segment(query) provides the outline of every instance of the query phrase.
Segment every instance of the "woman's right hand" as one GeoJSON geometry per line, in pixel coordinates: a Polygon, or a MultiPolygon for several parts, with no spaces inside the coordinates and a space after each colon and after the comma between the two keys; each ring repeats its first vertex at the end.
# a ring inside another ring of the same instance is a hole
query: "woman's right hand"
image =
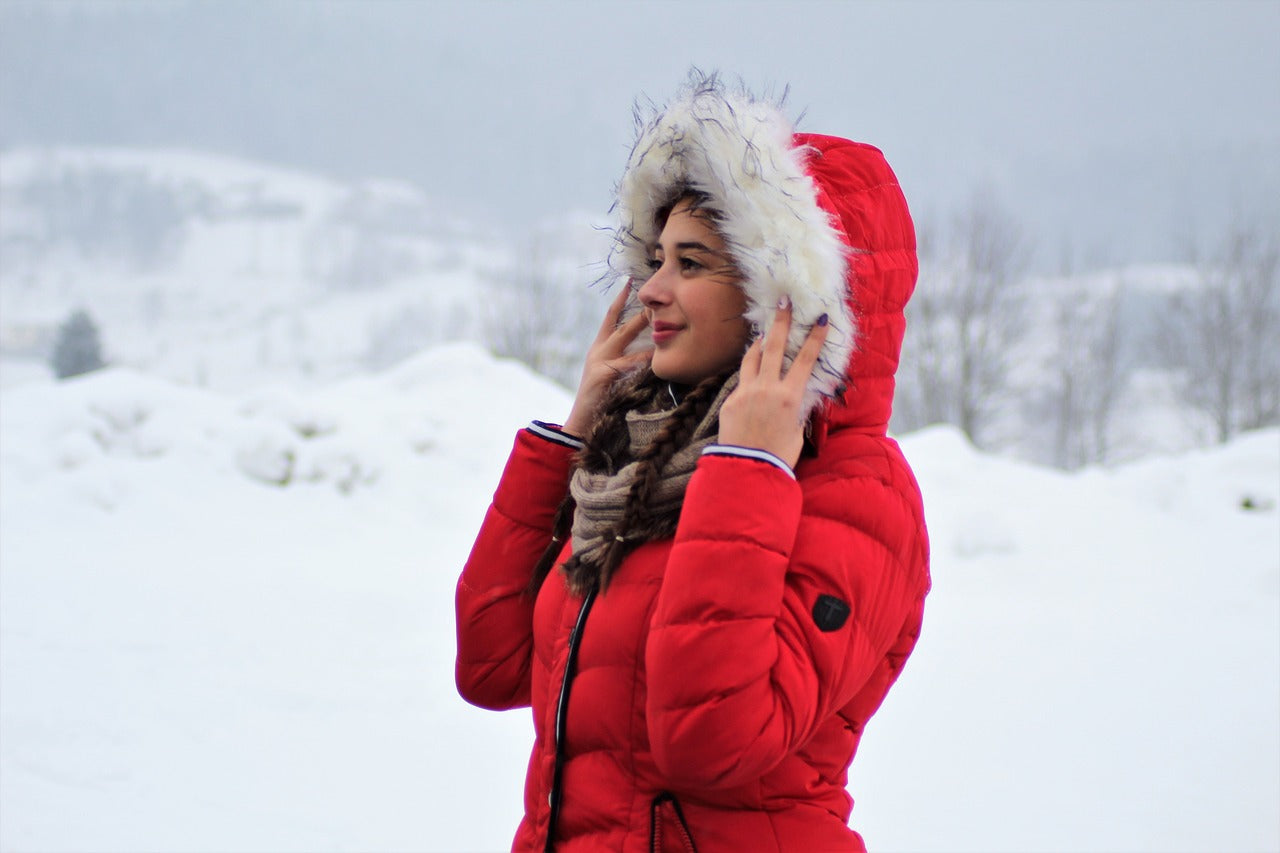
{"type": "Polygon", "coordinates": [[[653,354],[652,348],[626,354],[625,351],[649,322],[648,313],[642,310],[625,323],[619,324],[627,299],[631,292],[631,283],[629,280],[611,304],[594,341],[588,350],[581,379],[571,411],[562,427],[565,432],[583,438],[589,430],[605,393],[619,374],[650,360],[653,354]]]}

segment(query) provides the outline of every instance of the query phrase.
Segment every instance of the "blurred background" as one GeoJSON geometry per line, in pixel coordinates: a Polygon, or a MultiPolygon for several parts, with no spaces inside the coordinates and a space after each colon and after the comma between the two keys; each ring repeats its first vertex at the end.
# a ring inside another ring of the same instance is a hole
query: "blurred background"
{"type": "Polygon", "coordinates": [[[664,101],[694,66],[782,97],[801,128],[877,144],[895,168],[917,221],[921,260],[892,425],[922,478],[935,539],[934,623],[854,770],[855,820],[874,850],[1260,850],[1280,847],[1280,346],[1280,2],[439,2],[423,0],[2,0],[0,19],[0,848],[7,850],[483,850],[503,848],[517,819],[528,720],[465,709],[452,691],[450,590],[516,427],[563,413],[607,296],[602,286],[612,192],[633,139],[632,104],[664,101]]]}
{"type": "Polygon", "coordinates": [[[1279,11],[1275,3],[686,3],[206,2],[5,2],[0,8],[0,173],[2,177],[0,381],[45,374],[59,327],[81,309],[99,333],[105,359],[216,387],[243,387],[279,374],[319,379],[389,364],[440,340],[477,339],[571,386],[599,305],[576,296],[600,275],[612,188],[632,140],[631,103],[667,97],[694,65],[786,97],[802,128],[874,142],[895,166],[918,221],[925,274],[903,370],[898,432],[941,421],[957,423],[974,442],[1065,467],[1191,445],[1276,420],[1274,358],[1265,377],[1238,374],[1229,413],[1200,373],[1232,369],[1185,358],[1196,335],[1235,339],[1220,329],[1188,328],[1196,284],[1261,267],[1269,295],[1222,285],[1236,314],[1268,314],[1253,336],[1276,334],[1275,247],[1280,211],[1279,11]],[[993,334],[980,345],[955,306],[976,292],[993,334]],[[1107,376],[1094,393],[1071,387],[1054,370],[1107,376]]]}

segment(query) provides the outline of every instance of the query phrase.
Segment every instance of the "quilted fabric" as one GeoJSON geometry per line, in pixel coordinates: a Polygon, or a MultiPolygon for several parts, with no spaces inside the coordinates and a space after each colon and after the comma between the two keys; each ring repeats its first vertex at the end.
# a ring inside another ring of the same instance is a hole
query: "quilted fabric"
{"type": "Polygon", "coordinates": [[[795,135],[792,142],[813,181],[814,198],[847,248],[846,297],[857,340],[833,399],[815,410],[811,442],[792,477],[772,465],[741,457],[703,456],[692,478],[675,538],[643,545],[626,557],[584,623],[564,721],[562,805],[553,830],[548,802],[556,762],[555,723],[572,631],[582,603],[553,572],[534,600],[526,592],[532,567],[550,541],[554,510],[566,490],[573,450],[524,431],[519,436],[457,588],[457,686],[468,702],[498,710],[531,705],[536,735],[526,779],[525,812],[512,848],[523,850],[556,850],[844,851],[865,849],[848,823],[852,808],[846,774],[863,732],[917,641],[929,584],[927,538],[919,488],[896,443],[886,435],[904,323],[903,309],[917,278],[914,232],[897,180],[876,148],[828,136],[795,135]]]}

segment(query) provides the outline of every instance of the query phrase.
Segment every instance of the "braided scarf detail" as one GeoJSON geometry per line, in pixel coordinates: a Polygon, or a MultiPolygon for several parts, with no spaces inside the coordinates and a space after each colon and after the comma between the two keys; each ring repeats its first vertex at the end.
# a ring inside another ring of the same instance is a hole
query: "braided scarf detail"
{"type": "MultiPolygon", "coordinates": [[[[576,504],[572,525],[573,552],[589,562],[625,515],[627,498],[647,451],[671,414],[669,410],[649,413],[632,411],[625,414],[632,461],[613,474],[576,469],[571,479],[570,491],[576,504]]],[[[641,515],[642,519],[672,519],[668,524],[655,529],[623,531],[622,537],[632,545],[673,535],[686,489],[703,449],[716,441],[718,434],[718,415],[723,402],[737,385],[739,376],[735,373],[725,382],[687,443],[673,454],[663,467],[659,478],[641,515]]]]}

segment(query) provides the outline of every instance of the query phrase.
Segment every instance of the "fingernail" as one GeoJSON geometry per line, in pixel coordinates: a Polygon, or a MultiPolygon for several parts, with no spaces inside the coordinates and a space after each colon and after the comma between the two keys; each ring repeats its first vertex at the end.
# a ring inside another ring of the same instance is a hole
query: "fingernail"
{"type": "Polygon", "coordinates": [[[821,327],[828,326],[829,318],[827,313],[823,313],[816,321],[816,325],[821,327]]]}
{"type": "Polygon", "coordinates": [[[784,295],[780,297],[777,304],[777,308],[780,310],[785,310],[791,306],[791,302],[788,296],[784,294],[784,295]]]}

